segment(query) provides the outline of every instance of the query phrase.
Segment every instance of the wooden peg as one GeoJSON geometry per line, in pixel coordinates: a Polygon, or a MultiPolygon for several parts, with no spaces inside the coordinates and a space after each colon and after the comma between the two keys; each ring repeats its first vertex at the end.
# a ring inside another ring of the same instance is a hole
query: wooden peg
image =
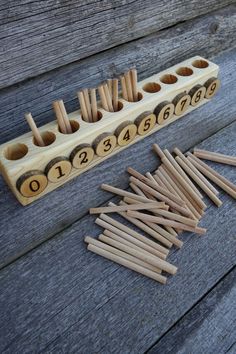
{"type": "Polygon", "coordinates": [[[166,261],[152,255],[148,255],[145,253],[132,248],[126,245],[116,241],[106,236],[102,236],[104,237],[100,237],[100,240],[109,244],[114,247],[119,249],[144,261],[170,274],[174,275],[177,271],[177,267],[166,261]]]}
{"type": "Polygon", "coordinates": [[[93,122],[96,122],[98,119],[97,102],[96,95],[96,90],[97,89],[93,88],[90,90],[91,104],[92,116],[93,122]]]}
{"type": "MultiPolygon", "coordinates": [[[[111,231],[119,235],[121,235],[121,231],[126,233],[151,246],[157,251],[163,254],[164,255],[160,258],[166,257],[169,252],[169,250],[162,246],[158,244],[153,242],[152,240],[150,243],[146,237],[127,226],[108,216],[104,214],[101,214],[100,217],[95,220],[95,223],[102,227],[111,231]]],[[[113,206],[116,204],[111,204],[109,205],[113,206]]]]}
{"type": "Polygon", "coordinates": [[[112,82],[112,97],[113,107],[115,112],[118,111],[119,106],[117,105],[119,105],[118,96],[118,79],[113,79],[112,82]]]}
{"type": "Polygon", "coordinates": [[[137,102],[138,101],[138,97],[137,80],[137,71],[134,67],[134,69],[131,69],[130,72],[131,82],[133,98],[134,102],[137,102]]]}
{"type": "Polygon", "coordinates": [[[66,134],[67,134],[66,124],[65,123],[60,107],[59,101],[54,101],[53,103],[53,107],[57,120],[59,128],[61,132],[61,133],[66,134]]]}
{"type": "Polygon", "coordinates": [[[127,92],[125,79],[124,76],[121,76],[120,78],[122,90],[122,94],[123,100],[124,98],[127,102],[128,100],[128,96],[127,92]]]}
{"type": "Polygon", "coordinates": [[[206,229],[198,227],[193,227],[182,223],[167,219],[142,213],[135,211],[130,211],[127,211],[127,215],[133,217],[137,218],[143,221],[144,220],[150,221],[158,224],[172,226],[172,227],[188,231],[196,233],[201,234],[201,235],[206,233],[206,229]]]}
{"type": "Polygon", "coordinates": [[[108,106],[108,110],[111,112],[115,112],[114,111],[112,104],[112,100],[109,89],[108,88],[107,84],[104,84],[103,86],[105,95],[106,97],[106,101],[108,106]]]}
{"type": "Polygon", "coordinates": [[[89,95],[88,89],[84,89],[83,92],[83,94],[84,98],[87,111],[88,115],[89,122],[92,122],[92,112],[90,100],[89,95]]]}
{"type": "Polygon", "coordinates": [[[128,97],[128,101],[131,102],[135,101],[134,100],[133,95],[131,82],[131,78],[130,71],[129,71],[124,74],[124,75],[126,87],[128,97]]]}
{"type": "Polygon", "coordinates": [[[219,191],[206,179],[202,173],[198,171],[195,167],[182,153],[178,148],[175,148],[174,151],[178,157],[179,156],[194,172],[202,181],[215,195],[218,195],[219,193],[219,191]]]}
{"type": "Polygon", "coordinates": [[[98,88],[98,90],[100,97],[102,105],[102,108],[107,111],[109,111],[109,107],[107,102],[105,93],[104,88],[103,84],[102,86],[101,84],[98,88]]]}
{"type": "Polygon", "coordinates": [[[89,122],[89,116],[88,114],[86,105],[83,92],[81,91],[80,90],[77,94],[80,104],[81,111],[82,113],[82,117],[85,122],[89,122]]]}
{"type": "Polygon", "coordinates": [[[37,145],[42,147],[46,145],[45,144],[41,135],[39,131],[31,114],[32,113],[26,113],[25,116],[25,118],[31,129],[36,143],[37,145]]]}
{"type": "Polygon", "coordinates": [[[236,166],[236,157],[219,153],[212,152],[204,150],[194,148],[194,152],[193,152],[195,156],[201,159],[209,160],[212,161],[224,164],[233,165],[231,166],[236,166]]]}
{"type": "Polygon", "coordinates": [[[125,266],[125,267],[135,271],[152,279],[161,283],[162,284],[166,284],[167,278],[150,270],[143,267],[124,258],[116,255],[101,248],[93,245],[89,244],[87,248],[90,251],[110,260],[121,265],[125,266]]]}
{"type": "Polygon", "coordinates": [[[63,100],[60,100],[58,101],[61,112],[61,114],[65,123],[66,129],[67,134],[71,134],[72,132],[72,130],[70,122],[68,118],[68,117],[64,104],[63,100]]]}
{"type": "MultiPolygon", "coordinates": [[[[139,220],[133,217],[128,216],[127,212],[119,212],[120,215],[133,224],[164,245],[169,248],[174,244],[178,247],[181,247],[183,243],[170,233],[158,225],[151,222],[139,220]]],[[[123,205],[125,204],[122,200],[119,205],[123,205]]],[[[114,203],[109,202],[109,205],[114,205],[114,203]]]]}
{"type": "Polygon", "coordinates": [[[115,248],[96,239],[86,236],[84,240],[84,241],[90,245],[93,245],[109,252],[121,257],[125,259],[141,266],[148,269],[154,271],[152,272],[159,273],[160,275],[161,271],[159,269],[145,262],[144,262],[137,258],[115,248]]]}
{"type": "Polygon", "coordinates": [[[141,203],[129,205],[120,206],[106,207],[90,208],[89,210],[90,214],[110,213],[119,212],[119,211],[136,210],[149,210],[156,209],[158,206],[156,202],[152,202],[148,203],[141,203]]]}

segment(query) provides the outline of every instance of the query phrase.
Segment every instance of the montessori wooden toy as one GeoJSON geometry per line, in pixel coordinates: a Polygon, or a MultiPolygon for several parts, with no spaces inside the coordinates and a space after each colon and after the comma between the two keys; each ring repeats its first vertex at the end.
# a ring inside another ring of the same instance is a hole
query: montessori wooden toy
{"type": "MultiPolygon", "coordinates": [[[[3,176],[18,200],[24,205],[28,204],[39,198],[129,146],[180,118],[187,113],[207,102],[215,95],[219,88],[218,66],[203,58],[196,56],[137,83],[137,69],[131,69],[120,77],[121,92],[118,94],[118,79],[109,80],[96,88],[81,90],[78,94],[81,109],[67,115],[63,100],[53,101],[53,107],[57,120],[38,128],[29,113],[26,117],[32,131],[0,146],[0,168],[3,176]],[[101,101],[97,101],[96,91],[101,101]]],[[[191,189],[192,197],[201,208],[201,200],[197,192],[191,189]]]]}
{"type": "Polygon", "coordinates": [[[236,166],[236,157],[219,153],[208,151],[194,148],[194,155],[199,158],[216,162],[229,165],[236,166]]]}

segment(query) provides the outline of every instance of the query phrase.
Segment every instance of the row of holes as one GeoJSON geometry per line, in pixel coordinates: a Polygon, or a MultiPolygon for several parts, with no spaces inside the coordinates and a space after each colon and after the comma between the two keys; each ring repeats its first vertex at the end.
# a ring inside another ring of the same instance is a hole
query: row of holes
{"type": "MultiPolygon", "coordinates": [[[[25,156],[28,152],[28,148],[25,144],[17,143],[8,147],[7,147],[4,154],[6,159],[11,160],[16,160],[20,159],[25,156]]],[[[56,135],[51,132],[47,131],[41,133],[45,146],[51,145],[56,139],[56,135]]],[[[144,85],[143,90],[149,93],[155,93],[161,90],[161,86],[158,83],[152,82],[144,85]]],[[[160,78],[160,82],[167,84],[172,84],[176,83],[178,79],[175,75],[171,74],[167,74],[160,78]]],[[[188,67],[182,67],[177,69],[176,73],[181,76],[189,76],[193,74],[193,70],[188,67]]],[[[192,66],[201,69],[207,68],[209,65],[207,61],[203,60],[195,60],[192,64],[192,66]]],[[[77,121],[71,120],[70,122],[72,129],[72,133],[73,133],[79,130],[80,126],[77,121]]],[[[98,113],[98,120],[101,120],[103,116],[99,110],[98,113]]],[[[119,110],[123,110],[123,104],[119,100],[119,110]]],[[[138,94],[139,102],[143,97],[141,93],[138,94]]],[[[34,138],[33,139],[33,143],[37,146],[39,146],[34,138]]]]}
{"type": "MultiPolygon", "coordinates": [[[[143,86],[143,90],[148,93],[156,93],[160,91],[161,87],[158,83],[154,82],[150,82],[152,83],[148,83],[143,86]]],[[[171,84],[175,84],[178,80],[178,79],[175,75],[171,74],[166,74],[160,78],[160,81],[165,84],[169,85],[171,84]]],[[[180,76],[190,76],[193,74],[193,70],[191,68],[187,67],[182,67],[176,70],[176,74],[180,76]]],[[[208,67],[209,65],[207,61],[203,60],[195,60],[192,64],[193,67],[200,69],[204,69],[208,67]]]]}

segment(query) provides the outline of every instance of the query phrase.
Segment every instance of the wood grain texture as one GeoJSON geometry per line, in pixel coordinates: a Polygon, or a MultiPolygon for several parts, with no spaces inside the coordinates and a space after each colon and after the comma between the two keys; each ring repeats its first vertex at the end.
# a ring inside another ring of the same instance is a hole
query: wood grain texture
{"type": "Polygon", "coordinates": [[[64,2],[40,1],[18,2],[17,5],[11,1],[3,6],[1,10],[1,32],[0,45],[2,49],[0,53],[1,71],[0,78],[1,88],[37,75],[92,55],[96,53],[121,44],[147,35],[151,33],[214,10],[232,3],[232,0],[223,0],[219,2],[208,0],[200,3],[196,0],[190,2],[185,0],[167,2],[149,0],[144,2],[140,1],[125,0],[121,2],[117,0],[107,1],[90,0],[79,2],[74,0],[64,2]]]}
{"type": "Polygon", "coordinates": [[[208,294],[170,330],[152,349],[147,352],[148,354],[165,353],[188,354],[186,353],[197,354],[201,351],[208,354],[221,353],[234,353],[233,346],[235,349],[236,328],[235,324],[236,312],[236,267],[208,294]]]}
{"type": "MultiPolygon", "coordinates": [[[[156,169],[158,161],[151,149],[152,144],[157,141],[160,145],[171,150],[177,145],[181,150],[185,151],[235,120],[236,107],[233,103],[236,81],[233,69],[234,61],[234,51],[215,58],[215,62],[219,64],[221,68],[222,89],[219,93],[211,102],[188,115],[182,120],[177,121],[152,136],[146,138],[141,142],[132,146],[124,151],[72,181],[42,199],[27,207],[22,208],[1,179],[0,209],[1,213],[0,250],[1,267],[7,264],[51,237],[87,213],[90,207],[98,206],[108,200],[112,196],[99,189],[100,183],[106,183],[123,188],[128,188],[128,179],[125,171],[127,167],[131,166],[141,172],[145,172],[156,169]]],[[[228,130],[222,141],[222,147],[226,143],[231,145],[231,150],[234,149],[235,124],[228,130]],[[233,137],[228,141],[227,134],[233,137]]],[[[231,178],[235,183],[235,174],[231,174],[231,178]]],[[[217,166],[218,171],[221,171],[221,167],[217,166]]]]}
{"type": "Polygon", "coordinates": [[[138,79],[140,80],[152,75],[194,55],[201,55],[209,59],[213,56],[226,49],[235,47],[236,43],[235,33],[236,29],[235,7],[232,5],[226,8],[177,25],[173,27],[103,52],[88,58],[76,62],[32,79],[2,90],[0,96],[0,143],[5,142],[29,130],[24,118],[24,114],[27,110],[32,112],[38,126],[49,122],[55,118],[52,108],[52,101],[63,97],[68,112],[78,109],[79,105],[75,92],[85,87],[94,87],[109,77],[115,76],[136,65],[138,72],[138,79]]]}
{"type": "MultiPolygon", "coordinates": [[[[2,308],[6,308],[0,319],[1,336],[0,347],[2,353],[20,352],[24,347],[24,353],[40,352],[47,353],[82,353],[86,352],[113,353],[127,352],[140,353],[148,349],[161,337],[202,297],[235,265],[236,255],[236,237],[232,232],[236,227],[236,214],[235,201],[225,194],[221,194],[224,205],[219,209],[211,204],[200,225],[209,229],[205,237],[182,233],[181,238],[185,244],[180,251],[173,250],[167,260],[178,266],[179,270],[175,277],[169,278],[165,287],[88,252],[82,238],[87,234],[94,235],[102,231],[94,224],[91,216],[84,217],[69,228],[2,270],[0,274],[0,299],[2,308]]],[[[199,147],[209,149],[220,144],[224,147],[226,153],[236,147],[231,137],[235,134],[236,122],[200,144],[199,147]]],[[[222,170],[225,176],[232,178],[232,169],[225,165],[222,170]]],[[[221,333],[225,333],[225,326],[221,333]]],[[[223,316],[220,310],[219,316],[223,316]]]]}

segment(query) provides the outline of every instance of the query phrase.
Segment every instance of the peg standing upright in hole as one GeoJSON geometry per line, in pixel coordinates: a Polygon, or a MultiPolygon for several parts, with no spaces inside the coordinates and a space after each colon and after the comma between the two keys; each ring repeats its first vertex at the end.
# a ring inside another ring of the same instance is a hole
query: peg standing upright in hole
{"type": "Polygon", "coordinates": [[[32,113],[27,113],[26,112],[25,117],[31,129],[37,145],[42,147],[46,145],[45,144],[41,135],[39,131],[31,114],[32,113]]]}

